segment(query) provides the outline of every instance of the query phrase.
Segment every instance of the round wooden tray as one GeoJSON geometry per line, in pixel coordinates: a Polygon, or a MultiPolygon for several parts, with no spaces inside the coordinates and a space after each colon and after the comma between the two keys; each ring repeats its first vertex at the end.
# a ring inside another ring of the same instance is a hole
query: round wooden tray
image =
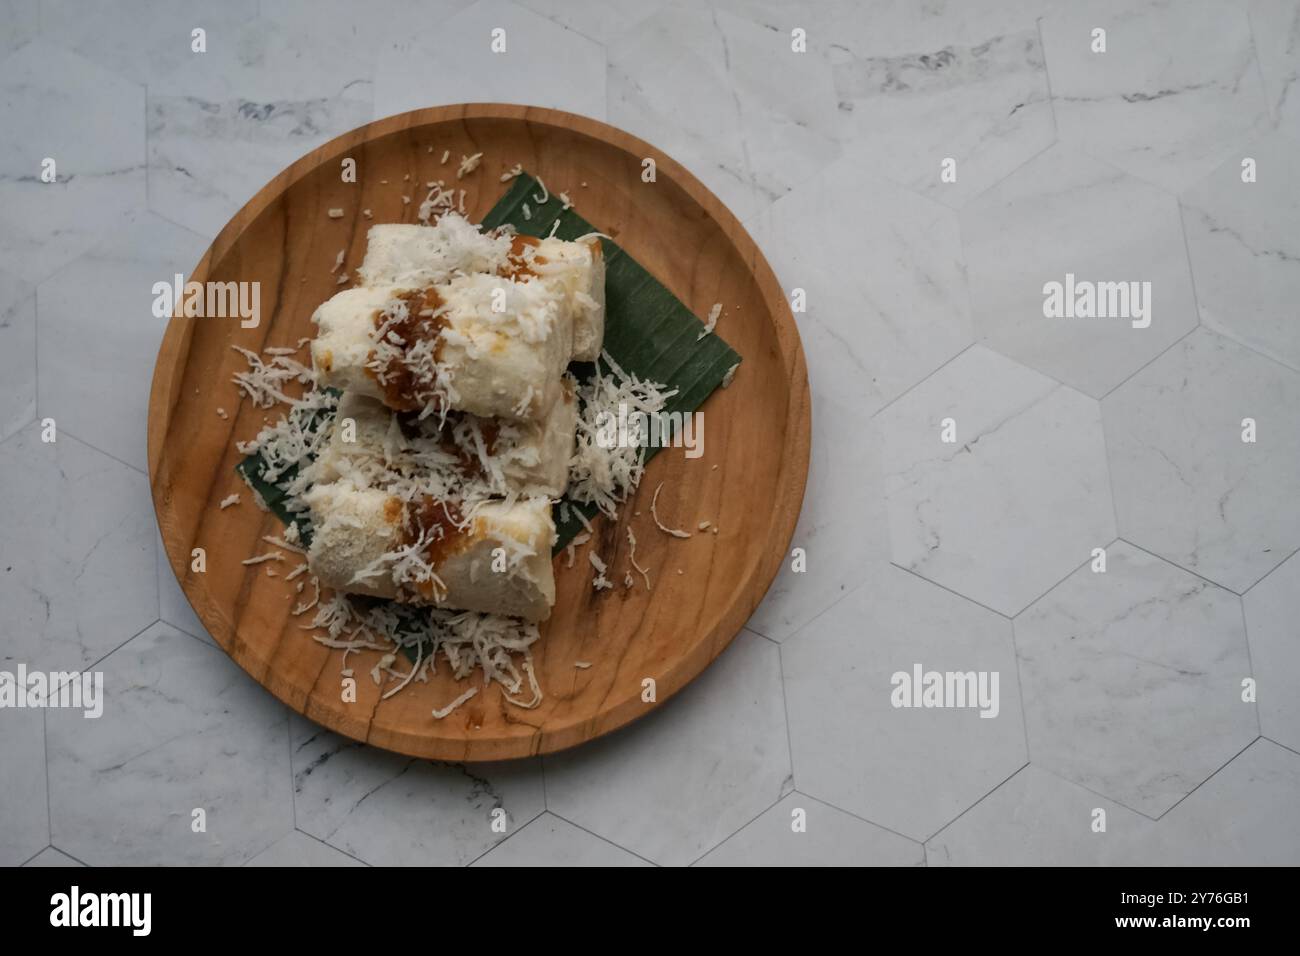
{"type": "Polygon", "coordinates": [[[702,671],[731,641],[765,593],[785,556],[802,502],[809,460],[810,404],[806,368],[796,328],[782,290],[755,243],[724,205],[677,162],[628,133],[587,118],[547,109],[495,104],[472,104],[413,111],[371,123],[315,149],[274,178],[222,230],[189,277],[193,281],[260,281],[262,323],[246,330],[236,318],[171,318],[153,377],[148,426],[149,467],[154,501],[169,563],[205,627],[238,664],[294,710],[348,737],[407,755],[456,761],[496,760],[557,751],[609,733],[666,701],[702,671]],[[609,235],[701,317],[716,301],[725,304],[718,331],[745,359],[730,388],[717,390],[704,405],[704,456],[689,461],[679,448],[657,454],[617,525],[602,518],[572,568],[556,558],[557,603],[533,652],[545,700],[533,711],[510,706],[494,684],[442,721],[430,716],[469,686],[452,681],[445,666],[426,684],[414,683],[386,701],[368,673],[378,652],[352,655],[358,700],[342,701],[339,652],[314,642],[289,611],[299,598],[284,578],[240,562],[267,549],[259,538],[284,530],[275,516],[258,510],[237,474],[235,440],[247,440],[283,409],[264,411],[239,398],[230,377],[247,366],[231,344],[259,351],[312,335],[311,313],[338,289],[331,269],[341,248],[349,271],[361,263],[370,224],[414,221],[427,179],[454,180],[459,157],[483,151],[482,166],[462,180],[468,217],[478,222],[508,187],[498,177],[516,163],[569,196],[582,216],[609,235]],[[653,589],[623,587],[629,521],[638,538],[637,560],[651,569],[653,589]],[[662,481],[658,513],[674,526],[693,530],[704,520],[721,529],[679,540],[656,530],[649,514],[650,495],[662,481]],[[593,547],[609,563],[617,588],[596,593],[586,551],[593,547]],[[339,173],[345,157],[357,160],[357,182],[345,183],[339,173]],[[642,161],[649,156],[657,163],[657,181],[642,182],[642,161]],[[191,551],[206,551],[206,571],[191,572],[191,551]],[[221,499],[241,491],[244,503],[220,511],[221,499]],[[643,701],[643,679],[655,680],[655,701],[643,701]]]}

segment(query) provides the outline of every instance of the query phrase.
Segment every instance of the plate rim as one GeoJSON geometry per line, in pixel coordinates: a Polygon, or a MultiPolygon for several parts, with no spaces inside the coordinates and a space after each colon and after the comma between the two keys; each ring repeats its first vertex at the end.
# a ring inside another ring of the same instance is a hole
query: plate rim
{"type": "Polygon", "coordinates": [[[188,553],[174,560],[164,521],[169,511],[169,488],[160,473],[173,402],[184,378],[176,374],[194,323],[175,315],[169,320],[156,356],[149,397],[147,432],[149,482],[165,558],[186,600],[220,649],[264,688],[297,713],[345,737],[412,757],[470,762],[518,759],[565,750],[604,736],[656,710],[702,674],[741,631],[777,577],[795,531],[806,491],[811,453],[811,393],[799,331],[781,285],[756,242],[731,210],[683,165],[635,135],[591,117],[550,108],[501,103],[466,103],[417,109],[371,121],[316,146],[275,175],[235,213],[207,247],[186,281],[206,281],[212,262],[220,260],[270,205],[302,178],[360,145],[410,129],[464,120],[510,120],[579,133],[636,156],[654,158],[657,167],[717,224],[750,272],[770,312],[783,368],[787,368],[790,390],[786,416],[786,439],[773,502],[774,519],[767,536],[783,545],[759,556],[751,575],[741,581],[712,631],[700,636],[660,674],[654,702],[624,701],[552,729],[535,728],[532,734],[506,737],[457,739],[376,728],[373,711],[365,720],[366,734],[358,735],[331,711],[316,707],[313,689],[277,679],[271,660],[262,658],[215,609],[194,597],[178,569],[187,565],[188,553]],[[213,629],[212,616],[227,626],[213,629]]]}

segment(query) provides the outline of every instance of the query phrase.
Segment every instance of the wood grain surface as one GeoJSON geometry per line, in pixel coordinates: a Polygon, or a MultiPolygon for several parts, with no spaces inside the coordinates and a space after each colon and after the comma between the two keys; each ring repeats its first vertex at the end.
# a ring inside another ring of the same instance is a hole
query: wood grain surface
{"type": "Polygon", "coordinates": [[[262,323],[242,329],[237,318],[171,318],[159,351],[149,405],[148,454],[153,497],[169,563],[206,629],[238,664],[293,709],[345,736],[408,755],[456,761],[499,760],[562,750],[609,732],[660,706],[702,671],[731,641],[765,593],[786,555],[802,501],[810,452],[810,400],[804,357],[785,297],[765,259],[736,218],[681,165],[633,136],[588,118],[546,109],[495,104],[471,104],[414,111],[371,123],[315,149],[272,180],[224,228],[190,275],[191,281],[260,281],[262,323]],[[462,180],[468,217],[478,222],[507,188],[498,177],[516,163],[570,197],[580,214],[606,232],[702,318],[716,301],[725,305],[717,330],[745,359],[731,386],[715,392],[704,405],[704,456],[688,460],[681,449],[666,449],[651,461],[639,492],[614,523],[601,518],[572,568],[556,557],[557,603],[533,652],[545,700],[533,711],[510,706],[494,684],[442,721],[430,716],[470,686],[451,680],[444,662],[427,684],[414,683],[386,701],[368,674],[379,652],[354,653],[347,662],[357,676],[357,702],[342,702],[340,651],[324,648],[289,612],[300,597],[282,577],[295,565],[243,566],[242,560],[268,549],[259,538],[284,530],[275,517],[258,509],[234,468],[241,457],[234,446],[282,414],[240,399],[230,377],[247,364],[231,347],[290,346],[313,334],[311,312],[338,289],[331,267],[342,248],[347,271],[360,265],[370,224],[414,221],[428,180],[455,180],[459,157],[483,151],[482,165],[462,180]],[[621,584],[628,565],[626,523],[636,532],[638,562],[650,568],[653,590],[621,584]],[[679,540],[657,530],[648,511],[652,492],[662,482],[658,511],[667,524],[693,531],[706,520],[720,529],[679,540]],[[589,548],[608,562],[615,590],[593,591],[589,548]],[[339,172],[346,156],[357,161],[357,183],[344,182],[339,172]],[[191,551],[206,549],[206,571],[191,572],[191,551]],[[642,160],[657,162],[657,181],[642,182],[642,160]],[[656,701],[643,701],[643,679],[656,682],[656,701]],[[220,511],[218,502],[237,491],[243,503],[220,511]]]}

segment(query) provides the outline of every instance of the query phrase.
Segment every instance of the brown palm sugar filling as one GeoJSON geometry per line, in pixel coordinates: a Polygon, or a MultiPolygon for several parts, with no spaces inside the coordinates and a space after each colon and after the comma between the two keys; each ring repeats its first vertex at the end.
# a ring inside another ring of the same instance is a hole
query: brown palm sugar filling
{"type": "MultiPolygon", "coordinates": [[[[468,530],[462,529],[463,517],[455,505],[426,495],[415,501],[405,503],[396,498],[389,498],[385,505],[385,517],[399,528],[402,546],[408,546],[424,539],[426,543],[424,550],[425,559],[435,571],[448,559],[465,550],[472,542],[472,537],[468,530]]],[[[418,594],[428,600],[438,600],[437,583],[431,579],[412,585],[418,594]]]]}
{"type": "Polygon", "coordinates": [[[525,252],[529,248],[536,249],[540,244],[540,238],[515,233],[511,239],[511,248],[505,264],[500,271],[502,276],[513,279],[534,276],[538,274],[532,267],[533,264],[546,264],[548,260],[544,257],[535,254],[531,257],[525,252]]]}
{"type": "MultiPolygon", "coordinates": [[[[398,350],[379,371],[368,365],[366,371],[379,385],[384,394],[383,401],[388,407],[401,411],[420,411],[439,397],[432,387],[432,383],[420,380],[406,361],[408,351],[420,341],[431,340],[435,342],[433,351],[435,362],[441,360],[441,332],[449,326],[444,313],[434,314],[443,307],[443,301],[435,288],[400,292],[394,297],[406,306],[405,316],[390,322],[391,316],[383,310],[376,312],[373,320],[377,330],[387,325],[387,331],[395,334],[402,344],[396,346],[398,350]]],[[[370,356],[371,363],[376,355],[373,351],[370,356]]]]}

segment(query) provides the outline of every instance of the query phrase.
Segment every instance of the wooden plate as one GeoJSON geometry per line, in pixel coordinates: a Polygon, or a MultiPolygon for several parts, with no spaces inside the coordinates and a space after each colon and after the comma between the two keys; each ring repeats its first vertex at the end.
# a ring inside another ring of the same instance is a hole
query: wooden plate
{"type": "Polygon", "coordinates": [[[463,761],[515,758],[571,747],[625,725],[667,700],[701,672],[731,641],[764,595],[786,555],[803,496],[809,459],[810,400],[804,357],[786,299],[763,255],[733,215],[683,167],[645,142],[597,121],[553,110],[494,104],[472,104],[415,111],[371,123],[321,146],[280,173],[226,225],[193,271],[190,281],[260,281],[262,318],[258,328],[242,328],[238,318],[171,318],[162,343],[153,377],[148,426],[149,467],[155,506],[170,565],[207,630],[241,667],[297,712],[347,737],[413,756],[463,761]],[[545,700],[533,711],[507,705],[494,684],[442,721],[430,716],[468,687],[441,673],[386,700],[369,676],[377,651],[351,656],[358,700],[343,703],[340,656],[314,641],[289,612],[299,598],[282,576],[294,565],[277,564],[278,577],[241,561],[266,550],[260,536],[283,533],[278,519],[257,509],[236,473],[236,440],[248,440],[283,408],[264,411],[239,398],[230,378],[247,364],[231,347],[291,346],[313,333],[310,314],[338,289],[331,269],[341,248],[349,271],[361,263],[370,224],[414,221],[427,179],[454,179],[459,158],[482,151],[482,166],[462,180],[468,217],[477,222],[506,190],[499,175],[516,163],[568,194],[582,215],[613,238],[699,315],[723,302],[718,331],[745,359],[730,388],[716,391],[704,406],[704,456],[691,460],[672,448],[652,459],[638,495],[615,524],[602,519],[570,570],[563,555],[556,559],[557,604],[533,651],[545,700]],[[651,569],[653,589],[623,587],[629,521],[638,539],[637,560],[651,569]],[[648,511],[652,491],[662,482],[658,513],[674,526],[694,530],[705,520],[721,529],[678,540],[655,529],[648,511]],[[587,550],[594,547],[610,566],[615,590],[594,592],[587,550]],[[340,171],[345,157],[356,160],[356,183],[344,182],[340,171]],[[656,182],[642,182],[644,158],[657,162],[656,182]],[[191,571],[192,548],[206,553],[206,571],[191,571]],[[219,502],[236,491],[244,503],[220,511],[219,502]],[[644,701],[645,679],[654,680],[654,701],[644,701]]]}

